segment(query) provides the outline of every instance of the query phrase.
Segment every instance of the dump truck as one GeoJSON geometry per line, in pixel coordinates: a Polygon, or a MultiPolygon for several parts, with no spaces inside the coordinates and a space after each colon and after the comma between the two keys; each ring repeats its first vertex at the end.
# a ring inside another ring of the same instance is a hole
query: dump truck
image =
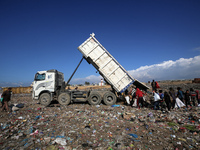
{"type": "Polygon", "coordinates": [[[88,101],[92,105],[99,105],[102,101],[107,105],[112,105],[116,103],[117,97],[119,93],[125,92],[132,84],[141,89],[146,90],[149,88],[141,82],[131,76],[117,61],[100,43],[95,37],[94,33],[89,35],[91,36],[77,48],[82,53],[83,57],[67,82],[65,82],[64,78],[64,74],[55,69],[44,71],[38,71],[35,75],[34,79],[33,86],[32,98],[40,101],[40,104],[47,106],[52,102],[50,101],[56,100],[62,105],[67,105],[73,102],[80,101],[84,102],[88,101]],[[74,90],[66,89],[67,84],[68,85],[79,66],[83,60],[84,58],[88,63],[93,65],[99,73],[104,79],[105,82],[111,86],[111,89],[99,90],[74,90]]]}

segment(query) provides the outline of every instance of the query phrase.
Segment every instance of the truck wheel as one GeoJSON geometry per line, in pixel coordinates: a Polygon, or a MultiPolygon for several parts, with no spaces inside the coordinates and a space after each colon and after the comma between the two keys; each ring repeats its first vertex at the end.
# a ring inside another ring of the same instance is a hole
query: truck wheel
{"type": "Polygon", "coordinates": [[[58,102],[62,105],[68,105],[70,102],[71,101],[70,96],[68,93],[61,93],[58,97],[58,102]]]}
{"type": "Polygon", "coordinates": [[[39,99],[40,103],[41,104],[45,106],[47,106],[51,103],[51,99],[50,94],[46,93],[44,93],[42,94],[41,95],[39,99]]]}
{"type": "Polygon", "coordinates": [[[100,94],[96,92],[92,92],[88,99],[89,104],[92,105],[97,105],[101,103],[101,95],[100,94]]]}
{"type": "Polygon", "coordinates": [[[106,105],[112,105],[116,103],[116,95],[114,93],[110,92],[106,92],[103,97],[103,100],[106,105]]]}

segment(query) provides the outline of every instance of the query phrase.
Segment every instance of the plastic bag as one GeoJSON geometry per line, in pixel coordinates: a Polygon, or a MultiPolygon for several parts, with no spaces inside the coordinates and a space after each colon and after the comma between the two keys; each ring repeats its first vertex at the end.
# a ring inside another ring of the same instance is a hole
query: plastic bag
{"type": "Polygon", "coordinates": [[[156,101],[160,100],[160,96],[156,93],[154,93],[154,101],[156,101]]]}
{"type": "Polygon", "coordinates": [[[15,106],[13,106],[12,109],[12,111],[16,111],[20,109],[19,108],[15,106]]]}
{"type": "Polygon", "coordinates": [[[24,104],[20,103],[21,104],[17,104],[16,107],[21,108],[25,107],[24,106],[24,104]]]}
{"type": "Polygon", "coordinates": [[[176,98],[175,108],[185,107],[184,106],[186,105],[178,98],[176,98]]]}
{"type": "Polygon", "coordinates": [[[134,99],[134,102],[132,106],[135,107],[137,107],[137,99],[134,99]]]}

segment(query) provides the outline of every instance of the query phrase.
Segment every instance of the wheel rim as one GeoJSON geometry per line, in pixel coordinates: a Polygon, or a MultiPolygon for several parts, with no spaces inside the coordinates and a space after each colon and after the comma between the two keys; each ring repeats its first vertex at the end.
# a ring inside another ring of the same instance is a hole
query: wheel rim
{"type": "Polygon", "coordinates": [[[109,92],[108,92],[106,93],[105,93],[103,97],[104,101],[105,104],[108,105],[113,105],[116,101],[116,97],[113,93],[109,92]]]}
{"type": "Polygon", "coordinates": [[[93,96],[92,99],[92,101],[96,103],[97,101],[98,103],[98,97],[97,96],[93,96]]]}
{"type": "Polygon", "coordinates": [[[42,100],[43,103],[47,103],[48,102],[47,97],[43,97],[42,100]]]}
{"type": "Polygon", "coordinates": [[[112,102],[114,98],[111,96],[107,96],[106,99],[107,102],[112,102]]]}
{"type": "Polygon", "coordinates": [[[66,102],[67,100],[67,98],[63,97],[61,99],[62,102],[66,102]]]}
{"type": "Polygon", "coordinates": [[[61,93],[58,98],[58,102],[62,105],[68,105],[70,102],[70,97],[68,93],[61,93]]]}

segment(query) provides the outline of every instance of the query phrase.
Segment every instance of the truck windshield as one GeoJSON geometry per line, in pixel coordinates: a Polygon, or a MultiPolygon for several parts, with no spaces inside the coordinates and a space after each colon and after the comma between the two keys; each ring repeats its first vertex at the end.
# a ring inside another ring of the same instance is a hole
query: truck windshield
{"type": "Polygon", "coordinates": [[[37,73],[35,76],[35,81],[38,81],[45,80],[45,74],[46,73],[42,74],[37,73]]]}

